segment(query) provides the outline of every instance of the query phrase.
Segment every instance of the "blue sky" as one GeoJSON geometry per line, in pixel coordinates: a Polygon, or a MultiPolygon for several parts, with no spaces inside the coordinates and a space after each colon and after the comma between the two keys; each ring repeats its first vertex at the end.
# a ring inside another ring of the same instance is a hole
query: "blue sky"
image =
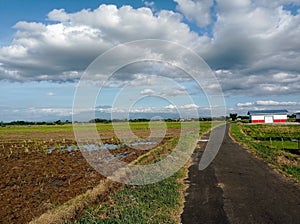
{"type": "MultiPolygon", "coordinates": [[[[123,5],[129,5],[135,8],[144,7],[145,5],[142,0],[133,1],[127,0],[100,0],[102,1],[94,0],[53,0],[49,1],[27,0],[0,0],[0,16],[1,22],[0,27],[1,31],[0,36],[0,42],[1,46],[9,44],[12,39],[15,30],[11,28],[19,21],[40,22],[47,23],[46,17],[49,12],[54,9],[60,9],[62,8],[71,13],[79,11],[83,9],[93,9],[97,8],[101,4],[113,4],[119,7],[123,5]]],[[[176,7],[176,3],[172,1],[155,1],[155,10],[168,9],[173,9],[176,7]]]]}
{"type": "MultiPolygon", "coordinates": [[[[287,109],[292,113],[300,110],[300,39],[300,5],[298,0],[282,0],[278,1],[268,0],[259,1],[241,0],[209,0],[123,1],[61,0],[41,1],[1,0],[0,5],[0,121],[23,120],[47,120],[70,119],[75,90],[81,76],[90,63],[98,56],[119,44],[142,39],[159,39],[174,42],[192,50],[202,57],[215,74],[223,91],[227,107],[227,113],[234,112],[245,115],[248,110],[261,109],[287,109]]],[[[111,84],[106,86],[96,101],[97,106],[112,106],[119,91],[127,85],[130,90],[127,94],[139,95],[143,100],[135,103],[135,111],[147,113],[152,110],[158,113],[170,113],[174,112],[171,102],[176,102],[178,107],[186,110],[197,109],[201,115],[209,115],[209,104],[200,88],[190,79],[176,69],[160,68],[160,75],[164,75],[180,84],[178,88],[155,86],[157,67],[149,64],[143,68],[139,65],[119,71],[112,80],[111,84]],[[182,95],[186,91],[194,101],[188,104],[182,95]],[[167,97],[170,101],[162,100],[167,97]]],[[[91,88],[97,89],[107,77],[101,76],[91,88]]],[[[112,109],[102,109],[102,113],[110,113],[112,109]]],[[[212,83],[207,87],[214,88],[212,83]]],[[[115,108],[117,112],[123,108],[115,108]]]]}

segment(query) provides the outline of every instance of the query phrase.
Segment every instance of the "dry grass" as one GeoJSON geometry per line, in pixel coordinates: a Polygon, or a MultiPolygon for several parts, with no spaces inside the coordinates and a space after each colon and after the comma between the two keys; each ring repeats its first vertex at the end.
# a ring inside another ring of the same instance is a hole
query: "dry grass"
{"type": "Polygon", "coordinates": [[[108,179],[100,181],[99,185],[83,194],[76,197],[70,200],[64,204],[53,209],[45,213],[36,219],[32,220],[29,224],[59,224],[68,223],[73,220],[86,209],[88,205],[94,204],[106,198],[109,193],[119,187],[120,187],[120,184],[113,182],[108,179]]]}
{"type": "Polygon", "coordinates": [[[292,160],[287,158],[283,155],[280,155],[276,157],[276,160],[278,164],[283,165],[294,166],[298,166],[299,168],[299,162],[296,160],[292,160]]]}
{"type": "Polygon", "coordinates": [[[181,223],[181,214],[183,213],[184,209],[185,197],[185,193],[189,186],[190,185],[186,183],[185,180],[188,176],[188,169],[191,165],[192,159],[190,159],[188,163],[184,166],[182,170],[183,170],[183,174],[182,178],[178,179],[178,182],[182,184],[183,187],[182,188],[180,192],[180,203],[181,205],[179,211],[178,209],[178,214],[175,214],[175,218],[176,217],[178,221],[177,223],[181,223]]]}

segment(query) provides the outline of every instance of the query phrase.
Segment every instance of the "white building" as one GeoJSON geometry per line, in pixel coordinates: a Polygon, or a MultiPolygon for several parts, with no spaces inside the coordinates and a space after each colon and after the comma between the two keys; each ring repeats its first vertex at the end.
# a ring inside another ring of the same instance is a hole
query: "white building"
{"type": "Polygon", "coordinates": [[[288,111],[286,110],[258,110],[254,111],[250,111],[248,112],[249,118],[250,123],[282,123],[287,122],[287,117],[288,111]]]}
{"type": "Polygon", "coordinates": [[[296,114],[296,121],[299,122],[300,122],[300,112],[298,112],[294,113],[296,114]]]}

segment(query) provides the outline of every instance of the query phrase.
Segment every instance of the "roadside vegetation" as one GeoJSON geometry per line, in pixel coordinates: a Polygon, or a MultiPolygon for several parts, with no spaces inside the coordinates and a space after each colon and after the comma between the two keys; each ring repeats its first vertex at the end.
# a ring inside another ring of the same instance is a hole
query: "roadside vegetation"
{"type": "Polygon", "coordinates": [[[183,168],[171,177],[163,181],[151,185],[133,186],[125,186],[110,197],[108,201],[95,207],[89,208],[83,216],[76,222],[78,224],[87,223],[180,223],[180,215],[183,203],[183,192],[185,188],[182,180],[186,177],[186,168],[183,168]]]}
{"type": "Polygon", "coordinates": [[[233,123],[230,128],[230,132],[232,137],[237,141],[244,145],[261,158],[273,166],[299,183],[300,181],[300,141],[299,143],[300,135],[300,125],[248,125],[237,123],[233,123]]]}

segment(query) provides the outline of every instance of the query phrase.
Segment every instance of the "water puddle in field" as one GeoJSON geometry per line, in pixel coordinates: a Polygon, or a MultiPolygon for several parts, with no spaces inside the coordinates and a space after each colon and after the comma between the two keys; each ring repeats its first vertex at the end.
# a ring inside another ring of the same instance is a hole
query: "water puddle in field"
{"type": "Polygon", "coordinates": [[[138,146],[146,146],[153,145],[157,145],[157,142],[149,141],[145,141],[147,142],[135,142],[130,144],[129,146],[133,147],[138,146]]]}
{"type": "MultiPolygon", "coordinates": [[[[133,148],[141,150],[143,150],[142,147],[145,147],[144,151],[152,148],[157,145],[157,142],[149,141],[141,141],[139,142],[133,142],[128,144],[122,143],[114,144],[110,143],[106,143],[101,145],[97,144],[84,144],[82,147],[83,150],[89,151],[108,150],[114,150],[122,148],[127,146],[133,148]]],[[[47,153],[50,154],[55,150],[59,150],[66,151],[70,152],[79,150],[79,148],[77,145],[73,145],[65,146],[67,145],[64,145],[60,146],[53,146],[49,148],[48,149],[47,153]]],[[[114,156],[117,158],[122,158],[122,156],[126,156],[122,153],[119,153],[114,156]]]]}
{"type": "Polygon", "coordinates": [[[110,155],[110,156],[103,159],[104,162],[108,163],[115,159],[122,159],[127,157],[127,155],[128,157],[130,153],[128,152],[124,152],[126,153],[119,153],[115,155],[110,155]]]}
{"type": "Polygon", "coordinates": [[[61,150],[70,152],[74,151],[79,150],[77,146],[75,145],[71,145],[69,146],[53,146],[49,148],[48,149],[47,153],[50,154],[55,150],[61,150]]]}

